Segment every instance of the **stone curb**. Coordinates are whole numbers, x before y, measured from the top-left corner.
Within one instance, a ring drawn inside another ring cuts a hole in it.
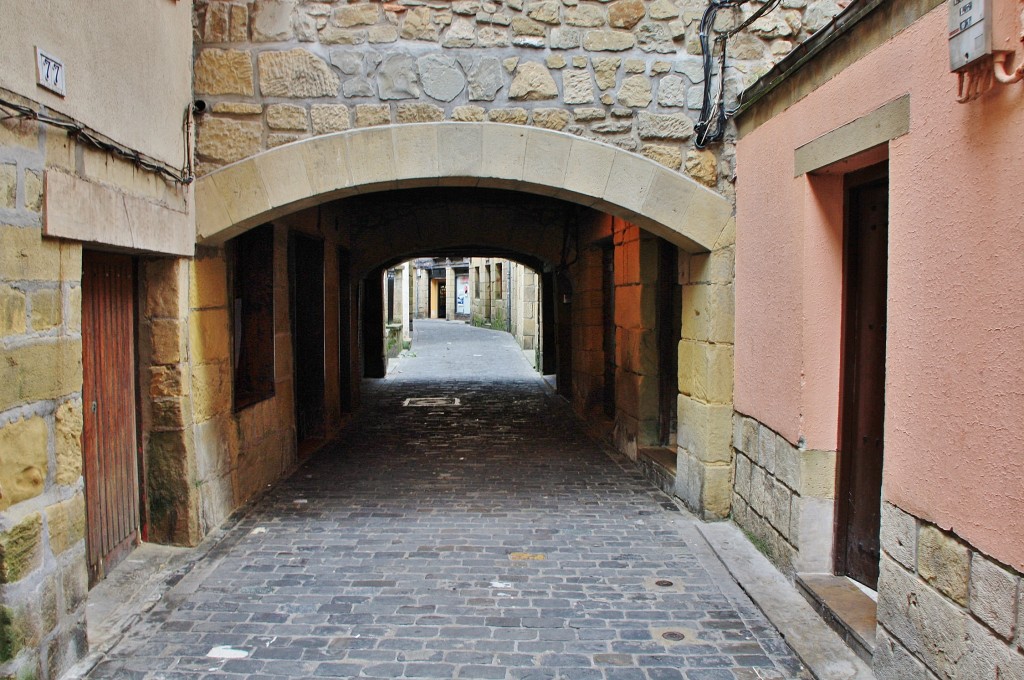
[[[870,668],[834,633],[781,573],[759,552],[751,545],[736,525],[726,522],[707,524],[697,522],[695,526],[713,551],[739,585],[780,632],[793,650],[817,680],[874,680],[875,676]]]

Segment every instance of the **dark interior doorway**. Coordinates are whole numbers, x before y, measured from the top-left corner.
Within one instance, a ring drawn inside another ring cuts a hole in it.
[[[443,280],[439,280],[437,286],[437,318],[442,319],[447,318],[447,290],[446,281]]]
[[[657,280],[656,322],[658,354],[659,413],[658,426],[659,446],[674,445],[676,436],[679,389],[678,372],[678,346],[681,332],[682,314],[682,288],[679,283],[678,248],[666,241],[658,239],[658,254],[659,258]]]
[[[616,358],[615,315],[614,274],[614,246],[610,242],[602,245],[602,348],[604,359],[604,375],[602,392],[603,402],[603,413],[609,418],[614,419],[616,414],[615,389]]]
[[[888,165],[882,164],[848,176],[846,182],[846,210],[840,440],[836,530],[836,571],[873,588],[877,588],[880,552],[879,545],[881,486],[882,481],[886,346],[888,214]]]
[[[324,259],[324,245],[322,240],[293,232],[289,236],[289,285],[293,353],[296,436],[299,443],[324,437],[325,391]]]
[[[338,342],[339,354],[338,361],[339,373],[338,377],[339,383],[340,407],[342,413],[351,413],[353,409],[353,368],[352,333],[353,317],[352,312],[353,290],[351,275],[350,253],[347,249],[338,247],[337,252],[338,269],[339,313]]]

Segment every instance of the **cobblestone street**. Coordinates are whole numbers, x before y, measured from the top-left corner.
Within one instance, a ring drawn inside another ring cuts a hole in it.
[[[586,436],[564,404],[531,369],[510,335],[449,322],[417,321],[412,355],[400,358],[386,379],[365,384],[362,410],[340,441],[320,452],[260,501],[210,553],[192,587],[155,607],[89,675],[93,678],[317,677],[668,680],[742,680],[809,677],[782,638],[740,590],[694,528],[693,519],[641,477],[629,461],[612,457]],[[409,398],[459,399],[459,405],[404,405]]]

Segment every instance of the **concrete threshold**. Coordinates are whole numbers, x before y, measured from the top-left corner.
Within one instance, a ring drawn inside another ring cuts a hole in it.
[[[874,680],[875,676],[869,666],[833,631],[783,574],[758,551],[735,525],[729,522],[697,523],[698,530],[735,580],[778,630],[814,677],[820,680]]]

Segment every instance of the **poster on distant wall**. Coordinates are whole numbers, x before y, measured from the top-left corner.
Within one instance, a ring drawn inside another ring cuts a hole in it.
[[[469,276],[458,276],[456,289],[456,314],[470,315],[469,283]]]

